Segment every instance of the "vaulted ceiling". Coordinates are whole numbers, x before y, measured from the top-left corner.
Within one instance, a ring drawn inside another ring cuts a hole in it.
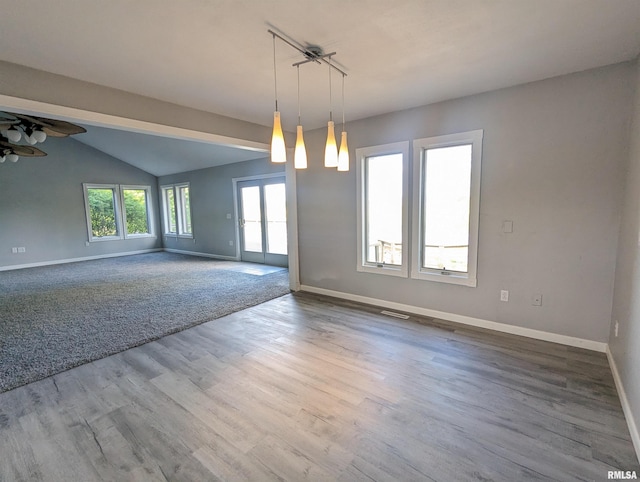
[[[345,73],[345,104],[347,121],[584,70],[636,58],[640,52],[640,0],[284,0],[111,0],[102,2],[74,0],[30,0],[26,2],[0,0],[0,59],[54,73],[264,125],[270,125],[274,108],[273,45],[269,27],[304,45],[319,45],[326,52],[337,52],[333,59]],[[300,67],[302,122],[306,130],[327,124],[329,109],[329,67],[312,63]],[[276,44],[279,107],[285,130],[293,131],[297,122],[296,69],[291,66],[303,56],[279,40]],[[341,78],[333,72],[333,118],[341,119]]]

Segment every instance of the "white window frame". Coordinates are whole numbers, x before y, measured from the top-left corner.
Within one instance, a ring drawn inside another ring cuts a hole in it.
[[[155,237],[153,207],[151,201],[151,187],[146,185],[129,185],[109,184],[83,183],[83,191],[84,195],[86,219],[88,232],[88,242],[94,242],[109,241],[127,239],[149,237]],[[95,237],[93,234],[88,193],[88,189],[111,189],[114,194],[114,205],[116,228],[119,235],[113,236]],[[148,224],[150,232],[143,234],[128,234],[126,227],[126,214],[124,204],[124,195],[123,191],[129,189],[146,190],[146,203]]]
[[[143,185],[120,185],[120,191],[121,201],[120,201],[122,216],[122,223],[124,236],[126,239],[133,238],[155,237],[154,224],[154,217],[151,202],[151,187]],[[147,217],[147,224],[149,228],[149,233],[129,234],[127,230],[126,209],[125,205],[124,194],[124,190],[144,190],[145,192],[146,209]]]
[[[95,242],[119,240],[124,238],[123,231],[123,227],[120,206],[120,199],[121,201],[119,185],[115,184],[97,184],[83,183],[83,187],[85,206],[86,219],[88,232],[88,242]],[[117,235],[113,236],[94,237],[92,227],[90,206],[88,193],[89,189],[109,189],[113,190],[114,210],[114,216],[116,225]]]
[[[411,278],[473,287],[477,286],[477,269],[481,167],[483,130],[476,130],[467,132],[413,140],[413,182],[412,257]],[[423,268],[423,251],[421,247],[423,243],[423,215],[425,151],[430,149],[455,146],[472,144],[469,227],[468,269],[466,273],[427,268]]]
[[[408,224],[408,203],[409,167],[409,141],[400,142],[356,149],[357,197],[357,271],[362,272],[380,274],[407,278],[408,274],[409,237]],[[391,265],[368,262],[366,258],[367,248],[364,244],[366,243],[366,194],[365,189],[366,177],[366,158],[381,156],[401,153],[403,161],[402,190],[403,195],[402,214],[402,236],[403,244],[402,248],[401,265]]]
[[[185,182],[181,183],[171,184],[161,186],[161,195],[163,218],[163,232],[164,236],[189,238],[193,238],[193,217],[190,209],[190,216],[189,223],[191,226],[191,231],[187,233],[185,229],[187,224],[184,218],[184,208],[182,205],[182,200],[179,194],[179,190],[185,187],[189,189],[189,194],[190,202],[191,204],[191,191],[189,182]],[[175,210],[176,228],[176,232],[170,232],[169,229],[169,209]],[[174,205],[171,207],[167,205],[166,194],[164,193],[168,190],[173,190]]]

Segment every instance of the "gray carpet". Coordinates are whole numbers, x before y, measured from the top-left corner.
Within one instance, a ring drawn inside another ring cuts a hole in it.
[[[262,275],[239,272],[237,263],[162,252],[11,271],[0,272],[0,393],[96,359],[101,358],[288,293],[288,272],[284,270]]]

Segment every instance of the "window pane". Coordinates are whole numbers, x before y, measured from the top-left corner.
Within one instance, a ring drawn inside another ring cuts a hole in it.
[[[87,192],[90,212],[92,237],[96,237],[119,236],[115,212],[115,191],[111,188],[88,188]]]
[[[124,207],[126,220],[126,233],[130,235],[141,234],[150,234],[148,217],[147,194],[146,189],[124,189],[123,192]]]
[[[427,149],[425,158],[424,181],[423,230],[424,248],[422,264],[424,268],[429,268],[460,272],[467,272],[468,268],[470,193],[472,144],[441,148]]]
[[[166,224],[165,229],[167,233],[177,233],[176,213],[175,209],[174,188],[167,188],[163,189],[164,193],[164,202],[165,222]]]
[[[181,217],[180,215],[181,225],[181,230],[180,234],[191,234],[192,232],[190,205],[189,186],[183,186],[179,188],[180,203]]]
[[[268,184],[264,186],[265,192],[265,211],[267,235],[267,253],[287,255],[287,236],[286,213],[286,192],[284,183],[277,184]]]
[[[402,217],[403,157],[401,153],[365,158],[365,174],[366,206],[365,210],[366,226],[365,230],[366,242],[366,262],[396,265],[402,265],[402,250],[403,246],[402,231]]]
[[[251,186],[241,188],[242,215],[243,229],[243,247],[244,251],[258,252],[262,252],[262,236],[260,200],[260,190],[259,186]]]

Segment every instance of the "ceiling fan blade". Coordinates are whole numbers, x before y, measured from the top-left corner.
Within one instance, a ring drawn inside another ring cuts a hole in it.
[[[13,126],[16,125],[17,121],[12,121],[8,119],[6,119],[0,118],[0,130],[8,129]]]
[[[48,127],[43,125],[43,130],[47,131],[56,132],[60,134],[71,135],[85,133],[86,129],[82,127],[72,123],[65,121],[45,119],[37,118],[49,123]]]
[[[54,137],[59,138],[68,137],[70,134],[59,132],[48,127],[42,127],[42,131],[46,133],[49,137]]]
[[[63,137],[82,133],[86,132],[86,129],[82,127],[66,121],[25,115],[24,114],[8,113],[21,120],[40,126],[44,132],[54,137]]]
[[[17,145],[4,141],[0,141],[0,150],[6,149],[10,150],[14,153],[22,157],[37,157],[46,156],[47,154],[43,151],[37,148],[31,146]]]

